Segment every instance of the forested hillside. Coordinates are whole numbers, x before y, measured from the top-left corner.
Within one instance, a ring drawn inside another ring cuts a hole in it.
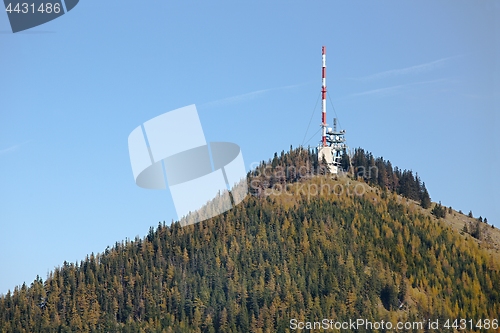
[[[290,332],[290,320],[317,321],[327,318],[342,321],[360,318],[376,321],[422,321],[430,318],[442,320],[460,318],[497,320],[500,313],[500,263],[470,235],[456,231],[411,199],[421,199],[424,187],[412,173],[392,170],[392,176],[375,181],[363,176],[332,179],[308,150],[296,149],[259,166],[249,177],[252,194],[239,205],[224,214],[197,224],[181,228],[177,222],[170,226],[161,223],[144,237],[117,243],[100,254],[91,255],[78,263],[64,263],[44,280],[37,278],[33,283],[19,287],[0,298],[0,332]],[[403,177],[419,184],[415,198],[407,199],[399,195]],[[288,166],[302,167],[303,172],[295,172]],[[441,328],[437,332],[454,331]],[[406,332],[425,332],[415,329]],[[361,328],[359,332],[372,331]]]
[[[351,158],[345,153],[342,162],[342,167],[352,178],[361,179],[368,183],[401,195],[407,198],[419,201],[424,208],[429,208],[431,203],[429,194],[425,186],[417,174],[410,170],[402,170],[392,166],[391,162],[380,157],[376,158],[370,153],[358,147]],[[315,152],[299,148],[294,150],[290,146],[290,151],[286,153],[282,151],[280,157],[276,152],[273,159],[268,162],[263,161],[250,175],[249,180],[255,193],[260,193],[267,188],[271,188],[277,184],[295,182],[302,179],[326,174],[326,168],[319,162]]]

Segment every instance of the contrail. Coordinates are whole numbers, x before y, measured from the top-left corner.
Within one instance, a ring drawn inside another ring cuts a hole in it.
[[[415,85],[427,84],[432,83],[442,82],[446,81],[450,81],[449,79],[445,79],[441,79],[431,80],[415,82],[387,87],[374,89],[362,92],[351,94],[346,97],[347,98],[362,96],[369,95],[379,95],[388,94],[396,91],[404,87]]]
[[[232,104],[254,99],[261,95],[265,94],[272,91],[291,89],[299,87],[305,85],[306,83],[291,85],[273,88],[257,90],[252,92],[225,98],[205,103],[200,105],[201,106],[208,107],[219,106],[228,104]]]
[[[394,77],[403,75],[416,74],[432,70],[440,67],[447,62],[452,59],[463,56],[464,55],[455,55],[457,56],[448,57],[429,62],[425,63],[404,68],[390,70],[374,74],[356,79],[359,80],[366,81],[385,78],[388,77]]]

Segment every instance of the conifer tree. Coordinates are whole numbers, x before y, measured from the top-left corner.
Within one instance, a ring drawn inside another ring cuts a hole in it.
[[[423,182],[422,185],[422,191],[420,195],[420,201],[421,205],[424,209],[428,209],[431,205],[431,199],[427,190],[425,186],[425,182]]]

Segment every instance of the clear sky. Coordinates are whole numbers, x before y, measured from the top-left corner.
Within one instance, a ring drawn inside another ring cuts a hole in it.
[[[330,96],[350,147],[362,147],[404,169],[415,170],[426,184],[433,201],[482,216],[500,228],[499,195],[499,113],[500,1],[268,1],[82,1],[70,12],[52,22],[12,35],[6,13],[0,14],[0,294],[24,282],[29,283],[38,275],[45,279],[48,271],[63,263],[83,260],[87,254],[100,252],[117,241],[146,235],[150,226],[177,218],[169,192],[141,189],[135,185],[128,155],[127,137],[134,128],[159,114],[196,103],[207,141],[229,141],[240,145],[247,166],[302,143],[313,109],[314,113],[308,138],[317,130],[321,119],[318,100],[321,86],[321,45],[327,46],[327,83]],[[315,146],[320,139],[318,135],[306,143]],[[334,116],[328,101],[328,123]]]

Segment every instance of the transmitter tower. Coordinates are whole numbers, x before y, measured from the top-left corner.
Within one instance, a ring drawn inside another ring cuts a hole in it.
[[[326,160],[330,173],[337,174],[341,171],[343,171],[341,165],[342,156],[346,153],[347,147],[345,137],[345,130],[337,130],[337,118],[333,118],[333,130],[326,122],[326,96],[327,92],[326,81],[326,47],[322,46],[322,86],[321,90],[322,98],[322,123],[321,121],[322,136],[320,144],[318,147],[318,160],[320,163],[324,160]]]

